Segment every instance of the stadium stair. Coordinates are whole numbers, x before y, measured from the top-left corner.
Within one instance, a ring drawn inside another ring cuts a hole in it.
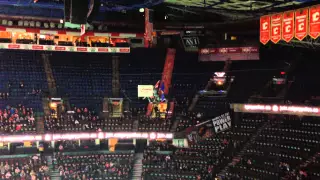
[[[138,119],[133,117],[134,118],[133,123],[133,127],[132,125],[133,128],[133,132],[137,132],[138,131],[139,123]]]
[[[174,118],[174,121],[171,127],[170,132],[176,132],[176,130],[181,118],[180,116],[176,116],[178,117]]]
[[[39,134],[44,134],[44,121],[43,116],[39,116],[37,117],[36,118],[36,132]]]
[[[46,157],[50,171],[50,176],[51,180],[61,180],[60,174],[58,170],[54,168],[52,156],[48,156]]]
[[[231,166],[235,166],[240,161],[242,157],[250,146],[251,146],[251,144],[255,142],[256,138],[261,134],[262,130],[271,126],[269,122],[266,122],[265,124],[261,126],[253,136],[251,136],[250,140],[244,145],[242,149],[237,155],[233,157],[231,162],[229,163],[228,164],[218,175],[221,179],[227,174]]]
[[[143,153],[136,153],[134,159],[134,164],[132,173],[131,180],[140,180],[143,178],[141,177],[143,170],[143,166],[142,162],[143,158]]]
[[[49,103],[49,99],[47,98],[42,98],[42,103],[44,114],[45,116],[49,116],[50,114]]]
[[[55,97],[57,96],[57,91],[56,82],[53,75],[52,68],[50,63],[49,56],[48,54],[42,54],[43,64],[47,80],[50,96]]]

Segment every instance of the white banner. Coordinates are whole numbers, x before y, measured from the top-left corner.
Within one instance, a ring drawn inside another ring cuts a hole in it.
[[[152,85],[138,85],[138,97],[151,97],[155,94],[153,94],[154,86]]]
[[[0,49],[9,49],[28,50],[48,51],[56,51],[75,52],[79,52],[98,53],[130,53],[130,47],[83,47],[65,46],[45,45],[25,44],[18,44],[4,43],[0,43]]]
[[[228,113],[224,113],[226,114],[223,114],[213,119],[212,120],[213,125],[216,133],[224,131],[231,128],[231,121],[230,114]]]

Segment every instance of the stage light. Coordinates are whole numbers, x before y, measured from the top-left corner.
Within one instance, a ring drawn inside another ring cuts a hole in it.
[[[24,21],[23,25],[25,26],[29,26],[29,21]]]
[[[141,13],[145,12],[144,11],[144,8],[140,8],[139,11]]]
[[[36,23],[36,27],[40,27],[41,25],[41,24],[38,20]]]
[[[283,71],[279,74],[283,75],[287,74]]]
[[[19,20],[21,21],[18,21],[18,26],[23,26],[23,21]]]
[[[2,19],[2,25],[7,25],[8,21],[4,19],[3,21]]]
[[[50,107],[52,108],[56,108],[57,106],[57,104],[55,103],[50,103]],[[40,39],[41,37],[43,35],[40,35]]]
[[[55,23],[51,22],[50,24],[50,28],[55,28]]]
[[[35,26],[35,22],[34,21],[30,21],[29,23],[30,27],[34,27]]]
[[[60,19],[60,22],[61,24],[64,23],[63,19]]]

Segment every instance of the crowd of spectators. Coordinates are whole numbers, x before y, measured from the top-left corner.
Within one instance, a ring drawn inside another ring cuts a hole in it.
[[[2,134],[23,133],[34,133],[36,130],[36,125],[35,120],[34,113],[32,108],[27,108],[20,104],[16,107],[8,106],[5,108],[0,110],[0,133]]]
[[[35,180],[39,179],[44,180],[48,180],[50,179],[49,172],[49,168],[45,160],[41,159],[41,157],[37,155],[31,155],[33,156],[24,157],[20,157],[12,156],[8,157],[4,156],[0,158],[0,179],[9,179],[30,180]]]
[[[143,169],[143,177],[145,180],[154,179],[212,179],[212,171],[214,166],[213,162],[214,152],[206,151],[201,151],[190,148],[180,148],[174,147],[166,142],[151,142],[144,152]]]
[[[61,152],[56,155],[57,163],[61,178],[65,180],[70,179],[113,179],[126,180],[129,178],[132,167],[133,159],[133,153],[110,153],[98,152],[92,151],[94,152],[87,152],[79,154],[75,153],[69,154],[61,153]]]
[[[62,114],[58,117],[46,116],[45,119],[45,130],[51,132],[67,132],[74,131],[72,132],[87,131],[132,131],[132,121],[127,117],[110,117],[104,118],[99,116],[98,112],[88,110],[88,108],[77,108],[75,107],[73,111],[70,111]]]
[[[161,118],[162,117],[152,118],[144,115],[140,115],[138,118],[139,120],[139,124],[138,131],[156,132],[166,132],[170,131],[170,130],[172,123],[172,119],[170,118],[165,118],[167,117]]]

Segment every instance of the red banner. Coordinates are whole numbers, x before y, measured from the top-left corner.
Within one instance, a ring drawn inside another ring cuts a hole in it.
[[[145,47],[148,48],[153,39],[152,35],[153,31],[153,23],[151,18],[150,20],[150,16],[152,16],[153,10],[147,9],[149,8],[145,8],[145,32],[144,37],[145,43]]]
[[[168,94],[170,86],[171,86],[172,73],[173,71],[174,63],[176,52],[176,50],[174,49],[168,48],[167,52],[166,59],[164,67],[162,76],[162,80],[161,83],[164,83],[165,88],[164,90],[164,94]]]
[[[304,9],[300,9],[295,12],[295,36],[297,39],[301,41],[302,40],[307,36],[308,32],[308,9],[306,8]]]
[[[270,38],[270,16],[264,16],[260,18],[260,42],[263,44],[267,44],[269,42]]]
[[[294,12],[292,11],[288,11],[283,14],[282,23],[282,39],[287,42],[291,41],[293,39],[294,35]]]
[[[152,114],[153,108],[153,103],[151,102],[150,101],[147,107],[147,110],[146,115],[149,116]]]
[[[314,39],[318,38],[320,34],[320,5],[318,5],[310,7],[309,12],[309,20],[310,18],[309,27],[309,33],[310,37],[312,37]]]
[[[282,14],[278,13],[280,14],[277,14],[271,15],[271,41],[274,43],[278,43],[281,39],[281,30]]]

